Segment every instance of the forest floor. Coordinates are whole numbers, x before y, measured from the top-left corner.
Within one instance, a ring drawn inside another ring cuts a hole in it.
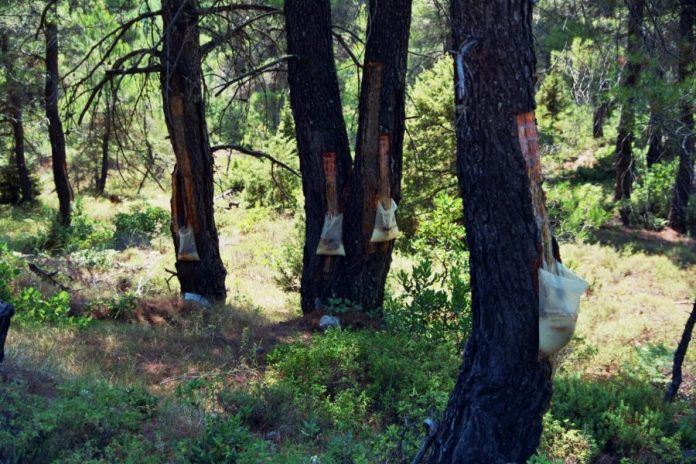
[[[3,208],[0,215],[0,242],[6,242],[20,273],[11,284],[15,290],[32,286],[47,297],[62,289],[69,291],[71,314],[88,312],[97,320],[85,325],[14,324],[7,340],[7,360],[0,366],[1,385],[14,385],[15,393],[51,401],[65,397],[66,385],[105,384],[117,388],[141,388],[161,406],[156,421],[147,421],[147,441],[192,439],[207,430],[205,416],[182,412],[182,404],[193,401],[198,409],[210,413],[229,413],[221,392],[244,391],[260,396],[259,385],[269,385],[283,372],[282,347],[311,346],[314,339],[325,337],[317,329],[317,317],[300,317],[298,294],[283,292],[278,283],[278,265],[283,266],[283,247],[295,240],[296,220],[264,209],[220,208],[217,212],[222,257],[227,270],[228,302],[207,312],[178,300],[176,282],[166,271],[175,265],[167,232],[137,246],[78,249],[53,254],[32,252],[27,245],[44,232],[48,225],[45,206],[31,211]],[[669,378],[672,355],[696,294],[696,242],[665,231],[658,233],[607,225],[582,242],[560,244],[566,264],[590,282],[590,289],[583,300],[575,340],[562,354],[558,374],[565,379],[619,379],[641,377],[659,395]],[[330,440],[316,438],[330,429],[318,419],[319,432],[307,417],[294,424],[299,430],[281,432],[295,438],[280,439],[281,448],[295,449],[297,454],[285,454],[276,462],[305,462],[308,455],[325,453],[323,462],[354,462],[333,460]],[[117,213],[129,211],[143,200],[123,198],[120,203],[91,198],[82,202],[82,215],[97,224],[110,224]],[[696,350],[692,346],[685,363],[686,373],[680,396],[684,411],[696,410]],[[270,411],[246,424],[272,443],[285,422]],[[410,256],[397,254],[394,267],[408,270],[413,264]],[[148,205],[167,206],[167,195],[149,193]],[[375,433],[390,422],[383,417],[367,427]],[[456,372],[457,352],[452,352],[446,376]],[[583,445],[571,440],[570,456],[582,455]],[[388,283],[393,293],[400,291],[393,277]],[[41,434],[30,429],[27,444]],[[163,445],[171,461],[177,453]],[[564,459],[544,461],[536,462],[585,462]],[[101,453],[104,462],[120,460]],[[594,449],[594,461],[606,455]],[[330,401],[338,401],[340,393],[332,393]],[[340,419],[333,428],[342,431]],[[331,383],[316,388],[332,389]],[[314,436],[308,445],[305,434]],[[29,262],[40,270],[31,271]]]

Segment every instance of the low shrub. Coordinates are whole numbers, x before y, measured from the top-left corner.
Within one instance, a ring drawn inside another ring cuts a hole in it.
[[[130,209],[128,213],[117,213],[112,220],[115,227],[114,239],[117,245],[124,246],[135,244],[148,244],[151,240],[160,235],[166,230],[170,223],[171,218],[170,213],[162,208],[142,205],[136,205]]]

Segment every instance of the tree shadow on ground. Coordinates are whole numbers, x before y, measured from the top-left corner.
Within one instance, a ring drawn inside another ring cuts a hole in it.
[[[590,243],[596,243],[614,248],[618,251],[624,251],[628,249],[651,255],[666,256],[679,267],[683,269],[696,264],[696,240],[679,234],[670,228],[665,228],[660,231],[654,231],[643,229],[635,229],[617,225],[607,225],[590,233],[589,238]]]

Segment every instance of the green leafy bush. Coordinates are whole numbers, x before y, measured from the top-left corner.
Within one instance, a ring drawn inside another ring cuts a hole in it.
[[[413,267],[411,272],[400,271],[397,275],[397,280],[404,291],[397,296],[388,298],[385,302],[384,315],[387,326],[396,331],[420,335],[429,340],[438,341],[452,340],[459,347],[471,332],[471,314],[470,287],[465,273],[466,266],[453,267],[440,272],[434,270],[432,262],[426,259]]]
[[[9,251],[5,244],[0,244],[0,300],[10,303],[15,307],[16,313],[14,320],[21,324],[47,324],[83,327],[90,323],[90,318],[85,316],[78,316],[70,314],[70,295],[64,291],[60,291],[46,299],[35,287],[25,287],[18,291],[12,283],[19,276],[19,265]]]
[[[118,245],[125,246],[132,244],[148,244],[154,238],[160,235],[166,230],[170,223],[170,213],[162,208],[142,205],[136,205],[130,209],[128,213],[118,213],[114,216],[113,223],[115,227],[115,231],[114,238]]]
[[[331,330],[324,335],[315,337],[310,345],[301,343],[279,346],[268,357],[274,378],[279,382],[290,387],[301,410],[310,412],[321,423],[327,421],[344,432],[354,430],[371,421],[399,423],[399,418],[414,417],[420,420],[429,412],[443,409],[453,386],[459,361],[457,351],[448,346],[417,339],[405,333],[393,334],[386,332]]]
[[[650,229],[661,229],[666,225],[677,167],[678,159],[668,163],[657,163],[649,169],[645,169],[643,174],[638,179],[630,200],[631,222]]]
[[[113,231],[88,216],[84,209],[82,198],[77,198],[72,204],[72,219],[70,227],[62,225],[57,214],[53,217],[48,232],[39,236],[34,248],[49,250],[55,252],[72,252],[80,250],[96,249],[100,250],[105,248],[111,244],[113,239]]]
[[[657,459],[653,461],[631,461],[635,462],[682,462],[678,461],[662,460],[670,448],[669,443],[675,441],[684,449],[693,449],[696,445],[696,429],[693,417],[689,414],[679,413],[684,405],[674,404],[667,404],[662,401],[662,392],[643,379],[632,376],[624,375],[608,380],[589,380],[576,376],[560,377],[555,383],[554,396],[550,413],[556,419],[566,425],[572,425],[573,429],[581,430],[588,443],[594,442],[599,451],[619,457],[625,457],[631,459],[641,456],[646,459],[650,456]]]
[[[0,391],[0,462],[95,462],[109,456],[108,462],[123,462],[139,449],[153,448],[142,436],[142,426],[157,410],[155,399],[142,388],[117,388],[104,383],[82,383],[78,382],[59,385],[50,399],[27,393],[22,384],[9,382]],[[126,442],[130,449],[124,454],[122,447]]]
[[[602,188],[596,185],[587,184],[577,185],[564,181],[546,187],[547,201],[548,210],[554,233],[557,237],[565,239],[586,239],[589,232],[597,229],[607,222],[613,217],[612,208],[608,202]]]

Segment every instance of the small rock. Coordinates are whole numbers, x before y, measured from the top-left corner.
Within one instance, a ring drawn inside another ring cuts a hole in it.
[[[329,328],[336,328],[340,327],[340,321],[336,316],[325,315],[320,318],[319,324],[319,328],[322,330],[326,330]]]
[[[275,442],[279,442],[280,440],[280,432],[276,431],[272,431],[267,433],[264,437],[265,440]]]

